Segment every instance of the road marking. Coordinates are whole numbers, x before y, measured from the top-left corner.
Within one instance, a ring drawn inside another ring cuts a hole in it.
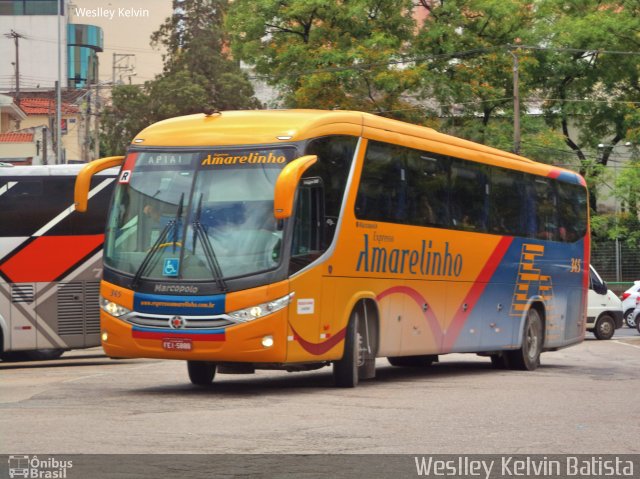
[[[619,344],[631,347],[638,349],[640,349],[640,346],[626,343],[618,340],[614,340],[613,342],[617,344]]]

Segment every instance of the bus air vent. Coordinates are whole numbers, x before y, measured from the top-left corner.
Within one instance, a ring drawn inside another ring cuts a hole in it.
[[[35,290],[33,284],[14,284],[11,290],[11,299],[12,303],[31,303],[35,301]]]
[[[82,282],[76,282],[72,283],[60,283],[58,290],[57,312],[58,314],[58,333],[60,336],[69,335],[84,334],[83,325],[83,311],[84,307],[83,286]]]
[[[99,297],[100,283],[96,281],[97,282],[87,282],[85,285],[85,299],[84,303],[86,323],[86,334],[100,334],[100,318]]]

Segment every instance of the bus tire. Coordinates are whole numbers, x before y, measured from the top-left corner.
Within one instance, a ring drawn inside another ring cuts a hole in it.
[[[60,358],[65,351],[61,349],[42,349],[44,350],[22,351],[11,351],[0,355],[0,359],[7,362],[39,361],[52,360]]]
[[[389,363],[393,366],[400,367],[412,367],[416,368],[427,367],[431,365],[435,362],[437,362],[437,355],[414,355],[412,356],[388,357],[387,359]]]
[[[540,364],[540,356],[542,349],[544,337],[543,329],[543,322],[540,313],[537,309],[532,307],[528,310],[523,331],[522,347],[518,350],[505,352],[507,363],[510,369],[531,371],[536,369]]]
[[[187,361],[188,374],[192,384],[199,386],[207,386],[212,383],[216,372],[216,364],[214,363],[202,361]]]
[[[358,376],[359,380],[366,379],[374,379],[376,375],[376,359],[379,341],[379,330],[377,309],[374,302],[367,300],[361,303],[362,316],[358,326],[363,328],[361,332],[360,354],[362,355],[360,359],[360,365],[358,371]]]
[[[615,332],[615,321],[610,315],[606,314],[602,314],[598,319],[594,328],[593,332],[595,336],[598,340],[608,340],[612,338]]]
[[[358,372],[361,361],[360,357],[361,353],[360,343],[362,342],[362,337],[358,330],[360,321],[358,313],[354,310],[351,315],[345,336],[344,352],[342,359],[333,362],[333,374],[335,386],[345,388],[353,388],[358,384],[359,378]]]
[[[66,350],[60,349],[43,349],[41,350],[36,350],[27,352],[26,354],[29,359],[34,361],[53,360],[60,358]]]

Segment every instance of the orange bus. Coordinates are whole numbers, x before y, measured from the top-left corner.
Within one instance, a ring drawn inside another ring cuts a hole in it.
[[[586,184],[579,174],[413,125],[360,112],[294,110],[218,112],[175,118],[149,126],[134,139],[125,157],[112,157],[89,163],[76,182],[76,208],[84,211],[91,176],[104,168],[122,165],[106,229],[100,303],[102,344],[108,356],[186,359],[191,382],[207,386],[217,373],[250,373],[258,369],[309,370],[332,364],[336,385],[348,388],[375,375],[375,358],[386,357],[393,366],[428,366],[444,353],[467,352],[489,356],[496,367],[532,370],[538,366],[541,352],[560,349],[584,340],[589,256],[589,221]]]

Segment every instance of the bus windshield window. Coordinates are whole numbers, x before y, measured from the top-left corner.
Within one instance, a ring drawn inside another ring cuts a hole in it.
[[[285,163],[275,164],[225,166],[219,165],[203,166],[195,181],[190,219],[187,229],[188,253],[201,260],[197,262],[190,262],[182,272],[183,277],[195,279],[210,279],[215,277],[211,263],[218,262],[223,278],[236,277],[274,268],[280,263],[282,231],[277,230],[273,210],[273,198],[276,179]],[[207,248],[213,252],[214,258],[207,254]],[[203,234],[197,234],[198,227]]]
[[[294,150],[275,149],[162,153],[153,152],[133,153],[137,157],[127,182],[120,180],[108,224],[105,252],[105,265],[122,272],[135,275],[140,279],[164,280],[175,279],[218,281],[274,268],[280,261],[282,232],[277,230],[273,212],[273,197],[276,178],[287,162],[294,158]],[[128,156],[123,171],[127,169]]]

